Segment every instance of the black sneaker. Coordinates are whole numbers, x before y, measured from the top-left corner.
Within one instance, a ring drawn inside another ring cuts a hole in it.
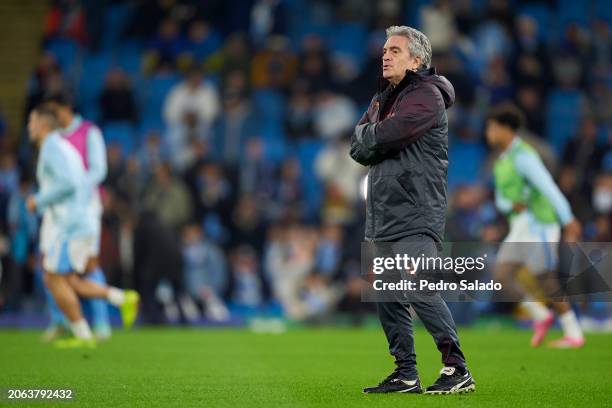
[[[411,380],[403,379],[399,377],[397,371],[395,371],[376,386],[368,387],[363,390],[364,393],[391,393],[395,392],[400,393],[422,393],[422,389],[418,378]]]
[[[445,367],[440,371],[440,376],[435,383],[426,389],[425,394],[444,394],[467,393],[475,390],[475,383],[470,373],[466,368],[464,372],[460,372],[456,367]]]

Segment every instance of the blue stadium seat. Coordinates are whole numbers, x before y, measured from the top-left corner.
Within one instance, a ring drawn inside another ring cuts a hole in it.
[[[595,0],[594,10],[593,15],[595,17],[601,18],[607,21],[612,26],[612,5],[609,0]]]
[[[300,142],[296,147],[297,155],[302,171],[302,186],[304,190],[307,205],[310,211],[316,211],[319,207],[322,200],[323,192],[322,186],[314,168],[314,162],[319,152],[325,147],[325,143],[320,140],[308,140]]]
[[[559,0],[557,3],[557,19],[561,32],[563,31],[564,27],[570,23],[576,23],[584,27],[589,26],[589,6],[585,2],[572,0]]]
[[[319,23],[309,20],[300,20],[296,26],[292,28],[290,36],[293,48],[298,50],[301,49],[301,45],[304,38],[310,34],[314,34],[318,35],[325,40],[325,39],[329,38],[332,27],[331,26]]]
[[[138,143],[136,130],[131,123],[121,122],[109,122],[103,126],[102,131],[107,145],[115,144],[120,146],[124,155],[134,152]]]
[[[361,65],[365,57],[366,46],[367,30],[363,24],[354,23],[352,24],[338,24],[333,27],[328,34],[327,42],[332,52],[336,52],[350,57],[353,61],[359,65]]]
[[[264,154],[267,160],[273,163],[280,163],[287,155],[289,149],[286,143],[282,138],[272,139],[264,137],[262,138],[264,145]]]
[[[564,90],[558,89],[550,92],[547,103],[547,112],[546,114],[547,128],[546,132],[548,141],[555,149],[558,154],[562,154],[567,141],[577,132],[581,114],[582,94],[577,90]]]
[[[78,96],[77,101],[78,105],[85,109],[92,109],[91,106],[99,104],[99,97],[102,91],[104,85],[105,77],[109,69],[112,65],[112,57],[109,53],[103,52],[95,54],[88,54],[84,55],[78,87]]]
[[[483,144],[479,141],[468,143],[462,141],[455,138],[450,137],[449,156],[448,181],[449,191],[451,191],[459,185],[472,184],[476,183],[480,178],[480,172],[486,156],[486,150]]]
[[[115,48],[115,59],[116,65],[120,67],[133,79],[137,79],[141,73],[142,56],[144,47],[142,43],[136,40],[127,40],[122,42],[119,46]]]
[[[525,14],[530,16],[537,22],[538,28],[538,35],[541,41],[547,41],[552,35],[553,37],[557,34],[551,29],[554,25],[554,17],[550,9],[546,4],[540,3],[527,3],[520,6],[519,10],[519,14]]]
[[[282,121],[285,110],[285,98],[280,92],[273,90],[258,90],[253,93],[253,98],[257,110],[264,116],[264,120],[277,121]]]
[[[71,75],[74,71],[74,67],[77,66],[80,54],[80,47],[75,41],[68,39],[60,38],[56,38],[48,41],[45,45],[45,50],[53,54],[65,75]]]
[[[163,124],[162,110],[165,99],[170,91],[180,80],[178,76],[173,74],[165,74],[163,75],[156,75],[144,81],[137,88],[142,92],[137,96],[140,103],[140,110],[143,123],[154,124]]]
[[[254,102],[255,111],[257,112],[259,133],[263,140],[266,148],[266,157],[273,162],[278,162],[282,160],[286,153],[285,136],[283,126],[283,120],[285,109],[285,98],[280,92],[273,90],[259,90],[254,92],[252,98]]]
[[[418,29],[422,29],[421,14],[420,16],[421,8],[424,6],[431,4],[433,2],[430,0],[414,0],[410,2],[410,6],[405,8],[404,23],[409,26],[414,27]]]
[[[97,124],[101,118],[101,110],[99,105],[96,101],[91,101],[91,102],[79,105],[78,110],[83,117]]]
[[[102,39],[102,46],[106,49],[111,49],[117,45],[121,40],[122,35],[129,21],[132,12],[132,8],[130,4],[126,3],[124,4],[115,4],[109,5],[106,9],[104,19],[104,29]]]

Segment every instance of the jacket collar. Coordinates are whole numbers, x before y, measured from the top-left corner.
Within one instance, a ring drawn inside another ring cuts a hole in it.
[[[404,77],[397,86],[393,86],[390,82],[385,91],[391,92],[395,91],[399,92],[405,88],[408,85],[419,79],[423,79],[424,77],[437,74],[436,68],[432,66],[433,67],[427,68],[423,68],[416,71],[407,70]]]

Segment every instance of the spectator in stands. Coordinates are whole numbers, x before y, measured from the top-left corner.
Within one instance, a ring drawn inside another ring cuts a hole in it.
[[[243,245],[235,249],[230,256],[231,267],[233,283],[232,287],[231,300],[233,305],[246,312],[253,310],[262,304],[263,300],[263,289],[260,275],[259,274],[259,261],[256,252],[249,245]]]
[[[211,127],[219,112],[219,98],[214,86],[203,80],[201,72],[195,68],[188,73],[184,80],[172,89],[164,102],[163,113],[168,129],[167,139],[172,165],[181,170],[185,169],[185,157],[188,153],[188,147],[192,139],[205,139],[209,137]]]
[[[265,158],[264,143],[260,137],[253,137],[247,141],[243,160],[240,161],[239,167],[238,182],[240,193],[245,193],[253,195],[260,204],[265,207],[265,203],[269,201],[274,190],[275,180],[275,169],[272,163]]]
[[[308,36],[303,40],[302,47],[302,52],[299,58],[299,72],[298,77],[306,82],[310,90],[314,92],[322,90],[328,90],[332,86],[330,73],[331,71],[330,66],[331,66],[328,54],[323,41],[319,36],[313,34]]]
[[[55,0],[45,17],[45,22],[44,33],[45,39],[51,39],[55,37],[68,38],[80,43],[82,45],[86,45],[88,38],[86,28],[85,13],[80,1],[76,0]]]
[[[294,80],[297,72],[297,60],[290,50],[290,45],[287,38],[280,36],[271,36],[266,40],[264,48],[253,56],[252,67],[252,83],[254,88],[278,89],[283,90],[287,88]]]
[[[340,299],[341,295],[341,290],[335,285],[331,285],[319,272],[315,272],[307,276],[304,282],[304,286],[301,295],[303,299],[303,303],[305,308],[305,318],[312,322],[324,321],[330,314]]]
[[[162,142],[161,135],[156,131],[151,131],[144,137],[144,143],[137,153],[137,159],[139,163],[140,169],[144,175],[145,178],[152,174],[155,168],[169,159],[167,152],[164,147]]]
[[[210,150],[210,140],[193,139],[191,143],[189,150],[190,155],[186,159],[186,168],[183,174],[183,178],[190,189],[191,192],[195,191],[201,167],[206,164],[212,161],[212,153]]]
[[[34,72],[29,79],[25,109],[27,113],[36,106],[41,103],[46,96],[63,92],[65,88],[61,70],[54,55],[50,53],[44,53],[41,57]]]
[[[324,224],[321,228],[320,235],[317,244],[315,262],[315,268],[321,276],[325,278],[328,282],[336,278],[339,273],[340,265],[343,258],[343,229],[337,224],[332,222]]]
[[[299,162],[296,158],[287,158],[281,165],[279,178],[271,201],[271,205],[268,209],[268,216],[273,220],[287,219],[301,220],[305,214],[304,201],[304,194],[301,185],[301,170]]]
[[[476,185],[464,185],[456,189],[452,197],[451,206],[451,210],[447,218],[446,229],[446,235],[450,241],[455,241],[459,242],[468,241],[478,241],[488,219],[486,218],[487,214],[483,209],[487,197],[487,193],[483,186]]]
[[[513,40],[514,44],[513,53],[509,59],[510,69],[512,75],[516,82],[517,86],[529,86],[536,87],[541,91],[547,90],[550,85],[550,80],[549,57],[546,51],[545,45],[540,40],[539,28],[535,19],[529,15],[523,14],[517,17],[515,25],[515,32]]]
[[[234,193],[231,183],[225,175],[222,167],[218,164],[213,162],[205,163],[200,164],[197,175],[193,180],[193,184],[190,186],[195,207],[196,219],[203,221],[205,235],[217,243],[227,243],[229,221],[234,202]]]
[[[509,74],[506,68],[505,60],[500,57],[493,57],[490,61],[484,74],[483,81],[488,92],[488,103],[493,106],[512,100],[514,93],[513,85]]]
[[[324,195],[320,207],[319,216],[322,222],[333,222],[338,223],[343,225],[347,225],[353,222],[355,218],[352,204],[342,192],[338,184],[332,182],[324,184]]]
[[[313,111],[313,123],[316,136],[328,140],[335,140],[342,136],[350,133],[352,126],[358,119],[358,113],[354,102],[346,96],[332,92],[328,90],[322,90],[315,95],[315,105]]]
[[[0,155],[0,213],[4,214],[10,196],[18,190],[19,186],[19,170],[17,166],[16,157],[10,153],[6,152],[1,154]]]
[[[34,191],[31,180],[27,176],[22,175],[20,180],[18,189],[13,192],[9,199],[7,211],[7,219],[10,242],[10,253],[12,262],[10,264],[4,280],[7,281],[6,302],[9,307],[13,307],[18,310],[28,272],[33,273],[34,259],[34,255],[38,237],[38,223],[37,216],[27,210],[26,204],[26,200]]]
[[[608,170],[607,172],[603,172],[598,175],[595,180],[593,194],[593,205],[597,213],[602,216],[610,216],[612,213],[612,171]],[[610,225],[608,225],[608,235],[610,235]]]
[[[364,168],[350,159],[349,153],[350,147],[348,141],[344,139],[331,141],[320,151],[315,159],[314,166],[317,175],[321,181],[327,185],[332,184],[338,188],[340,193],[347,201],[352,206],[359,198],[359,182],[365,173]]]
[[[545,118],[542,112],[542,97],[540,91],[541,86],[535,85],[525,85],[518,88],[516,96],[517,100],[517,104],[524,113],[526,120],[526,126],[529,131],[540,137],[545,137]]]
[[[597,124],[593,118],[587,117],[583,121],[577,135],[567,143],[562,158],[562,167],[560,175],[560,187],[569,200],[574,210],[578,216],[583,218],[588,217],[592,209],[591,203],[582,197],[592,197],[594,183],[602,162],[605,148],[597,139]]]
[[[126,32],[127,37],[135,37],[139,39],[146,40],[154,36],[158,30],[160,23],[166,19],[170,18],[175,2],[174,0],[138,0]]]
[[[181,180],[173,175],[168,164],[161,164],[155,167],[154,177],[146,188],[143,197],[143,202],[146,208],[151,210],[157,217],[161,224],[175,231],[177,231],[191,220],[192,214],[192,204],[188,189]]]
[[[240,71],[244,76],[248,78],[251,70],[251,56],[247,40],[243,34],[239,33],[234,33],[227,38],[221,50],[213,54],[205,61],[204,66],[207,72],[220,75],[221,85],[224,86],[228,75],[236,71]]]
[[[189,25],[188,32],[188,36],[184,50],[182,51],[181,58],[186,58],[186,63],[187,63],[193,66],[198,66],[206,60],[209,56],[218,51],[221,45],[221,37],[211,25],[202,20],[195,20]]]
[[[610,68],[612,57],[612,47],[610,43],[610,24],[606,19],[595,17],[592,23],[592,58],[595,69],[605,72]]]
[[[238,199],[231,218],[231,239],[229,245],[230,248],[236,248],[242,245],[247,245],[253,249],[259,258],[263,251],[263,242],[261,237],[265,235],[266,225],[263,219],[261,203],[255,199],[255,197],[249,194],[242,194]]]
[[[176,22],[171,18],[167,18],[161,22],[156,36],[149,41],[148,50],[145,57],[147,62],[145,63],[150,67],[154,67],[161,61],[168,61],[173,63],[185,47],[185,42],[180,35],[180,28]]]
[[[183,231],[183,257],[185,290],[196,302],[204,307],[205,316],[212,321],[226,321],[229,317],[229,313],[222,300],[229,281],[228,272],[223,252],[215,243],[205,238],[200,225],[194,223],[186,226]]]
[[[220,119],[216,124],[214,130],[214,151],[219,159],[228,165],[234,168],[238,166],[244,153],[244,149],[245,145],[249,139],[260,135],[261,129],[261,117],[255,112],[248,94],[248,83],[246,78],[242,72],[238,71],[234,71],[228,76],[223,94],[223,112]]]
[[[448,52],[456,36],[453,11],[449,0],[437,0],[421,8],[421,21],[423,32],[430,40],[433,53],[440,52]]]
[[[288,137],[297,142],[303,139],[313,138],[315,136],[313,126],[313,106],[312,97],[309,92],[305,81],[299,80],[292,85],[288,101],[287,111],[285,117],[285,131]]]
[[[183,270],[180,235],[174,230],[169,227],[157,217],[156,212],[160,209],[153,207],[153,211],[146,209],[139,214],[133,235],[134,253],[134,263],[133,268],[135,287],[141,294],[143,321],[153,323],[160,323],[164,322],[157,299],[164,305],[165,320],[172,320],[176,322],[181,316],[176,304],[176,299],[182,296],[184,290],[183,279]],[[160,287],[160,282],[166,282],[161,288],[169,286],[169,290],[161,290],[157,291]]]
[[[99,100],[102,122],[105,123],[112,121],[129,122],[136,123],[138,119],[138,114],[134,96],[128,76],[121,70],[116,68],[109,71],[106,77],[105,85]]]
[[[311,229],[298,225],[293,225],[279,231],[270,238],[275,239],[270,243],[267,249],[266,259],[267,273],[275,298],[279,300],[287,316],[293,319],[300,320],[308,317],[308,309],[302,296],[302,292],[307,278],[313,270],[315,259],[316,237]]]
[[[286,14],[286,3],[280,0],[257,0],[251,9],[249,30],[254,43],[259,46],[272,34],[285,34],[287,18]]]

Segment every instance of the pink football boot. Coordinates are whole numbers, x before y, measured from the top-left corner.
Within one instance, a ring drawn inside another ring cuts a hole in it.
[[[554,316],[552,312],[550,312],[547,318],[543,320],[539,321],[534,321],[533,327],[534,329],[534,333],[531,340],[531,346],[536,347],[540,346],[545,337],[553,323],[554,319]]]

